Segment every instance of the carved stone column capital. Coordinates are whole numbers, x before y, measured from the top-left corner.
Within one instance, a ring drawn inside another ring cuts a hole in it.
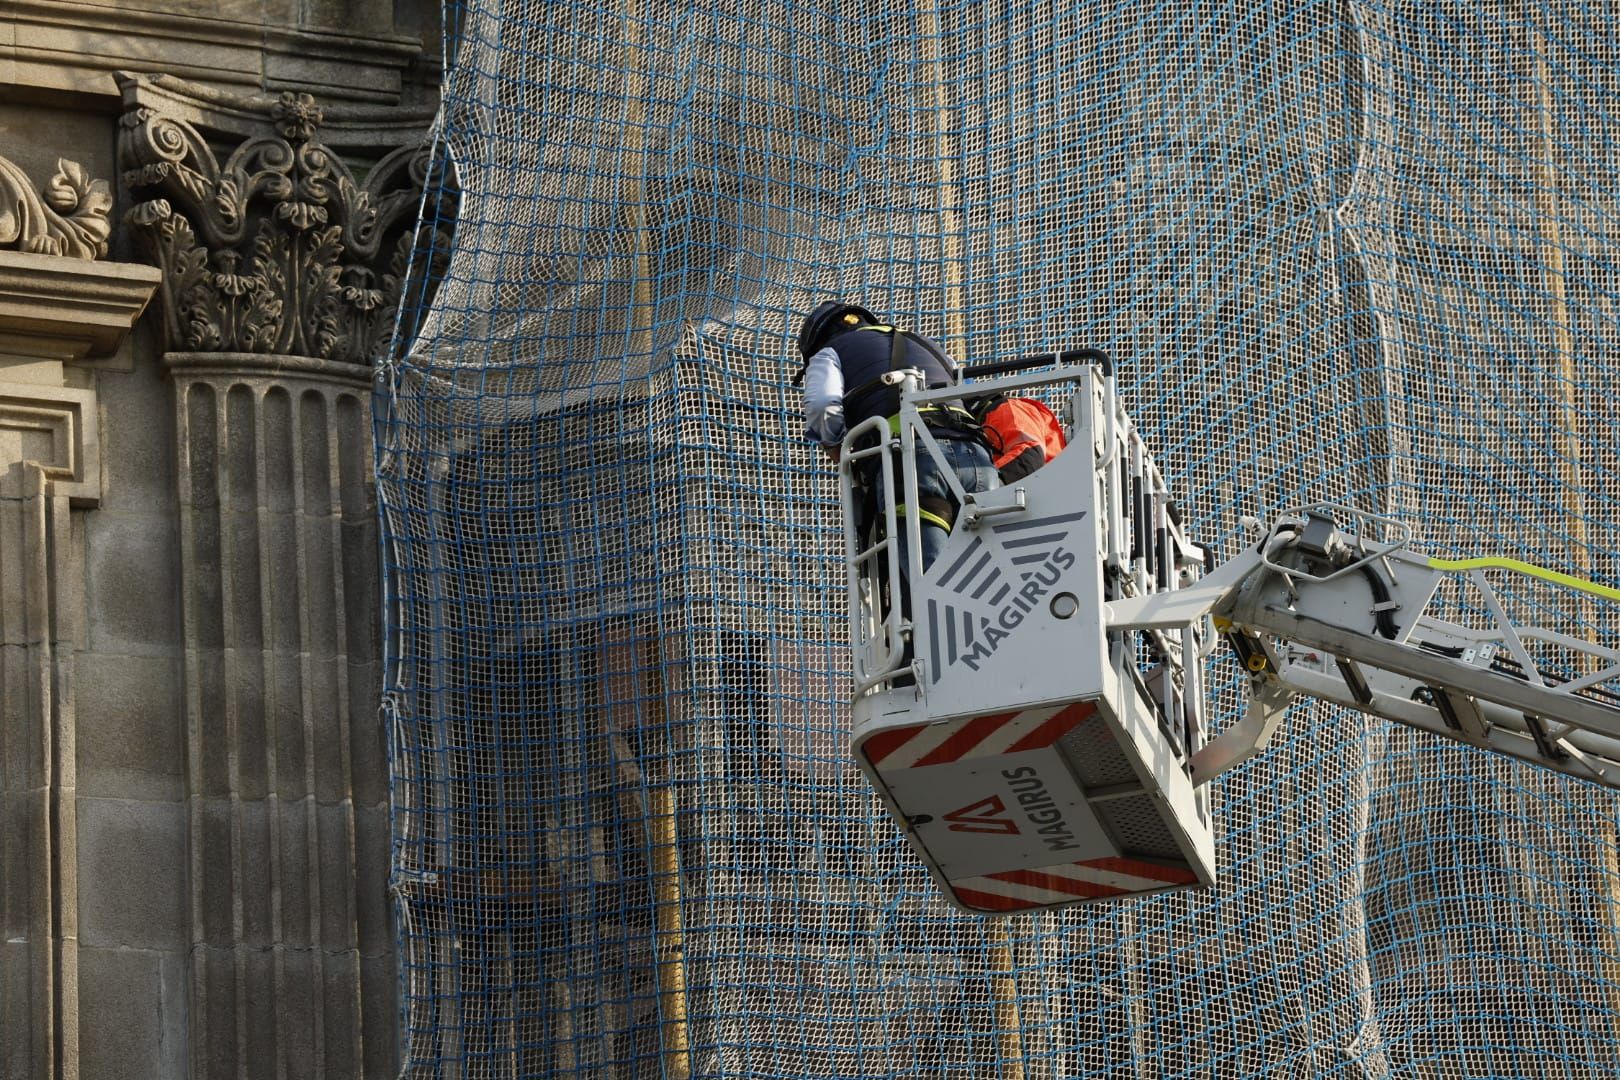
[[[386,110],[324,109],[308,94],[287,92],[275,97],[239,97],[188,87],[182,80],[126,77],[118,148],[123,181],[137,199],[127,219],[132,234],[163,272],[161,295],[167,351],[300,356],[346,364],[370,365],[387,348],[414,254],[442,253],[448,242],[440,228],[416,226],[425,185],[443,188],[432,174],[432,152],[421,127],[405,131]],[[346,156],[323,139],[323,126],[340,120]],[[374,125],[369,147],[363,135],[367,121]]]

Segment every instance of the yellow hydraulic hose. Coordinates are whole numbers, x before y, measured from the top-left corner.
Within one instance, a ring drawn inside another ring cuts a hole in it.
[[[1430,566],[1438,570],[1455,571],[1492,568],[1509,570],[1616,601],[1620,601],[1620,590],[1515,559],[1502,557],[1483,557],[1454,560],[1432,558],[1428,560]]]

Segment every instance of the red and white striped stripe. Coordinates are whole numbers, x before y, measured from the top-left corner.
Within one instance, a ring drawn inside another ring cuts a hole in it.
[[[957,723],[909,725],[880,732],[862,742],[861,749],[872,766],[886,772],[1021,752],[1050,746],[1095,712],[1094,703],[1083,701],[1063,706],[985,715]]]
[[[1078,899],[1106,898],[1195,883],[1199,880],[1192,869],[1120,857],[1106,857],[1069,864],[1062,864],[1027,870],[1011,870],[951,881],[951,889],[965,906],[984,911],[1014,911],[1074,902]]]

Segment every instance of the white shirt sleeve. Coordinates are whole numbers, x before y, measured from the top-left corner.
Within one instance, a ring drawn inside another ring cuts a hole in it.
[[[846,430],[843,413],[844,382],[839,357],[831,346],[821,349],[810,358],[806,368],[804,383],[805,395],[806,436],[825,446],[835,445],[841,442]]]

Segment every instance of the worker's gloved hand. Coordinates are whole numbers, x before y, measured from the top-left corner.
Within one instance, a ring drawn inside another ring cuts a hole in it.
[[[824,452],[832,462],[837,463],[841,460],[841,444],[823,444],[822,448]]]

